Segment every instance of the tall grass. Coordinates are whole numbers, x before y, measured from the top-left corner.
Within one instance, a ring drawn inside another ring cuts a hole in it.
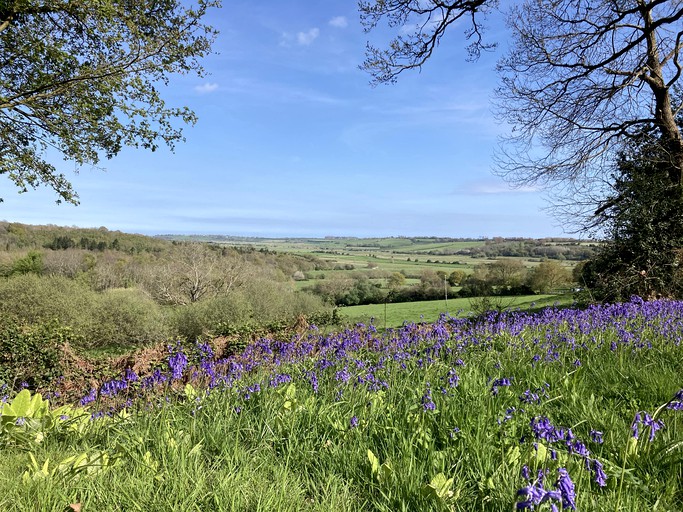
[[[325,335],[315,330],[291,340],[261,340],[230,360],[216,360],[207,347],[173,346],[165,372],[147,376],[122,375],[117,386],[108,383],[54,425],[41,427],[44,436],[39,443],[11,432],[35,433],[35,426],[5,422],[0,475],[0,508],[7,510],[62,510],[70,504],[82,504],[82,510],[280,510],[461,511],[562,510],[683,510],[683,395],[682,302],[633,303],[579,310],[545,310],[537,314],[497,313],[475,320],[444,317],[434,324],[405,326],[379,335],[371,325]],[[85,470],[66,463],[60,472],[41,474],[39,467],[49,459],[48,469],[68,456],[90,453]]]

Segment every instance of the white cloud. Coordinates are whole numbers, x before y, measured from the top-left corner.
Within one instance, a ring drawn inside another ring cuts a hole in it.
[[[542,191],[541,187],[527,185],[515,186],[502,181],[490,179],[485,179],[466,183],[458,190],[453,193],[456,195],[488,195],[507,194],[534,193]]]
[[[211,93],[215,91],[220,87],[217,83],[208,82],[194,87],[195,91],[201,94],[206,94]]]
[[[299,32],[297,35],[297,40],[298,44],[303,45],[309,45],[319,36],[320,32],[318,28],[313,28],[305,32]]]
[[[329,21],[329,25],[338,28],[345,28],[348,26],[348,22],[345,16],[336,16]]]

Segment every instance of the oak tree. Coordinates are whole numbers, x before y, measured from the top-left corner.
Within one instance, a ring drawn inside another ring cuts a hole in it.
[[[125,146],[140,147],[154,151],[163,142],[171,147],[183,137],[176,120],[193,124],[196,115],[187,107],[167,106],[159,91],[174,73],[204,73],[199,59],[209,53],[216,31],[202,21],[208,10],[219,5],[220,0],[196,0],[192,3],[179,0],[0,0],[0,146],[0,171],[22,191],[42,185],[50,186],[58,195],[60,200],[77,203],[78,197],[70,182],[47,158],[46,150],[54,150],[77,165],[97,165],[102,158],[112,158]]]

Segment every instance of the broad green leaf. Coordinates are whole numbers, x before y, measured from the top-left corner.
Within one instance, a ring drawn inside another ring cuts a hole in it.
[[[31,397],[30,392],[26,389],[21,390],[13,400],[11,406],[15,416],[22,417],[27,417],[31,404]]]
[[[188,382],[185,386],[184,391],[185,394],[189,400],[195,400],[197,397],[197,392],[193,386],[189,383]]]

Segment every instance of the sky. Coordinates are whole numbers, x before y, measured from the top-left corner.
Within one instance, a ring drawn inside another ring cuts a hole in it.
[[[80,197],[80,205],[55,204],[56,195],[46,187],[20,194],[7,178],[0,180],[0,219],[12,222],[105,228],[143,234],[209,234],[274,237],[375,236],[514,237],[569,236],[547,210],[546,193],[533,187],[512,188],[495,174],[494,156],[499,137],[509,129],[492,114],[491,98],[497,83],[495,64],[503,50],[485,54],[476,62],[466,62],[464,27],[453,27],[431,60],[418,72],[403,73],[397,84],[371,87],[369,74],[359,69],[368,39],[379,46],[389,37],[387,28],[364,34],[354,0],[263,0],[224,0],[224,6],[212,12],[207,21],[220,31],[213,54],[203,61],[208,76],[177,76],[161,91],[168,105],[188,105],[198,116],[197,125],[184,127],[185,141],[172,152],[164,147],[153,153],[125,148],[116,158],[101,162],[105,169],[78,168],[54,154],[48,157],[71,180]],[[494,16],[486,36],[491,40],[505,43],[503,23]]]

